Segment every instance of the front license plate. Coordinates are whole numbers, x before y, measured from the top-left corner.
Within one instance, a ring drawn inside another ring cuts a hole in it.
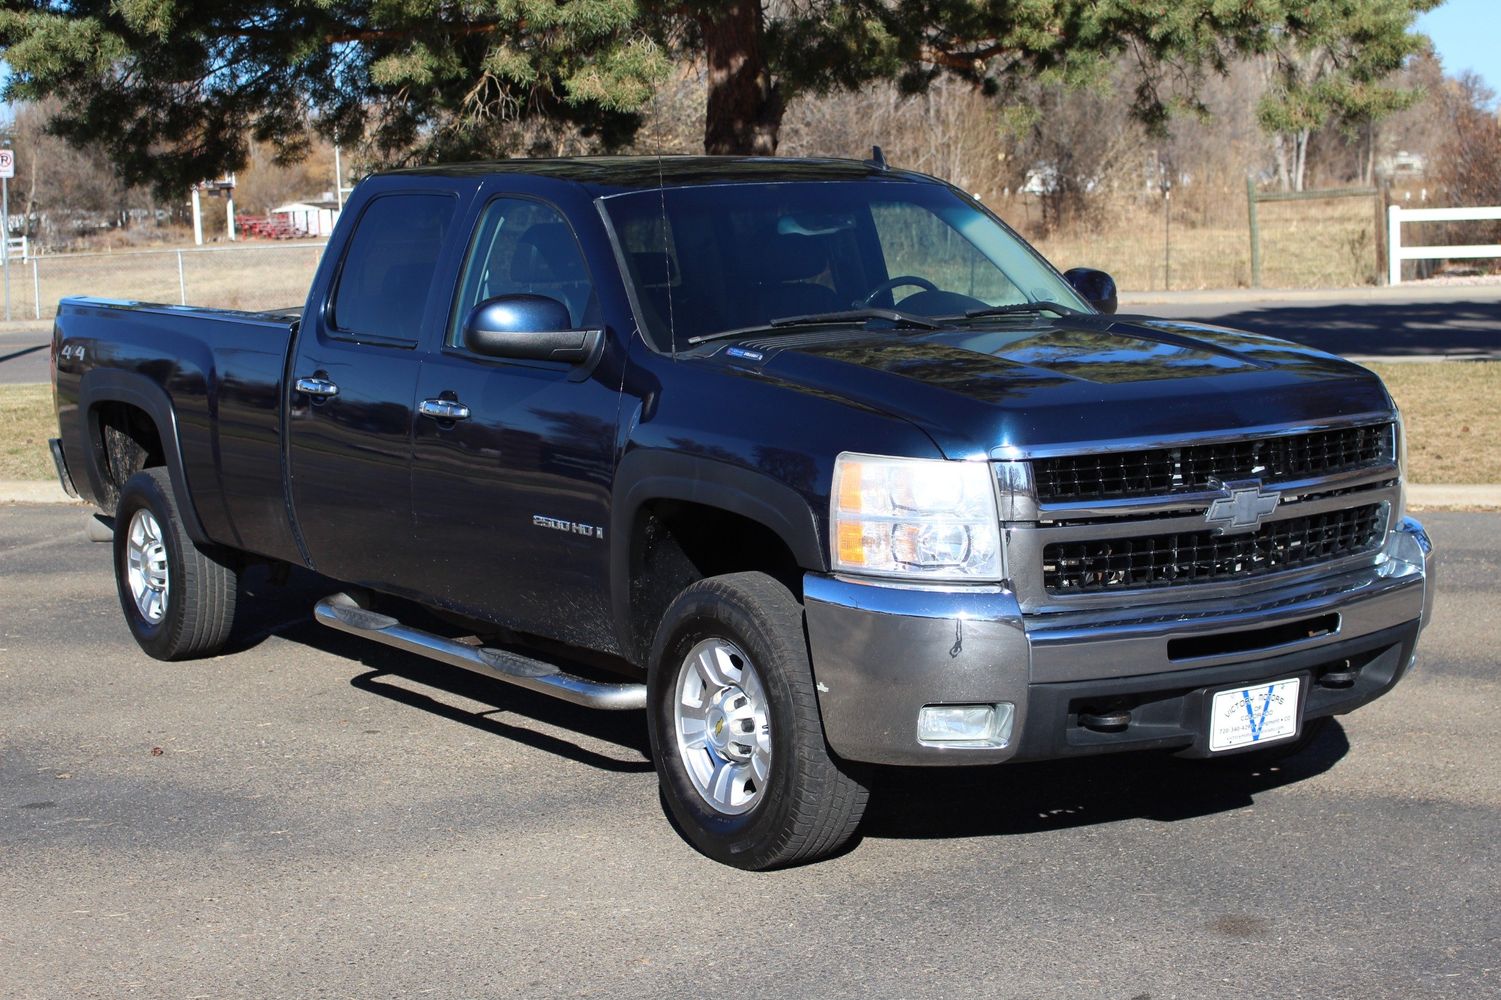
[[[1265,684],[1220,691],[1213,695],[1210,716],[1210,752],[1219,752],[1295,736],[1298,730],[1300,678],[1290,678]]]

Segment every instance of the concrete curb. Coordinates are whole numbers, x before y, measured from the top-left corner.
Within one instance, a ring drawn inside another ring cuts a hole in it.
[[[0,481],[0,503],[9,504],[52,504],[73,505],[82,507],[89,506],[86,502],[68,496],[55,479],[42,481]]]
[[[1409,486],[1407,496],[1408,506],[1415,510],[1490,510],[1501,511],[1501,485],[1487,484],[1459,485],[1414,485]]]
[[[1473,484],[1469,485],[1410,485],[1408,489],[1408,505],[1415,510],[1501,510],[1501,484]],[[0,481],[0,504],[56,504],[77,506],[81,508],[90,506],[83,501],[68,497],[55,481]]]
[[[1300,289],[1248,288],[1159,291],[1145,290],[1122,291],[1118,296],[1122,312],[1133,311],[1138,305],[1161,304],[1189,304],[1235,305],[1274,302],[1281,304],[1344,302],[1352,304],[1387,302],[1454,301],[1494,301],[1501,298],[1501,283],[1487,282],[1471,284],[1438,284],[1406,283],[1396,286],[1359,286],[1335,289]]]

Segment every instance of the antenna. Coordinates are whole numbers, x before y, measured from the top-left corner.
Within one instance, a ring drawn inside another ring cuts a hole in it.
[[[889,167],[881,147],[878,145],[871,146],[871,157],[865,161],[868,165],[872,166],[880,170],[888,170]]]
[[[671,282],[672,270],[669,248],[669,234],[665,200],[665,186],[663,178],[662,156],[659,148],[656,156],[659,179],[659,200],[661,208],[662,224],[664,282],[667,296],[671,357],[675,362],[677,357],[677,346],[675,328],[675,321]]]

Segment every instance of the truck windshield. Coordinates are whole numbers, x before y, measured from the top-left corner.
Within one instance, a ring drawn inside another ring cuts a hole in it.
[[[908,316],[955,317],[990,307],[1049,301],[1086,312],[1091,308],[1023,241],[953,191],[940,185],[886,181],[842,181],[707,185],[632,192],[602,199],[621,248],[622,267],[633,287],[642,331],[657,349],[684,348],[694,338],[769,325],[775,320],[868,308],[897,309]]]

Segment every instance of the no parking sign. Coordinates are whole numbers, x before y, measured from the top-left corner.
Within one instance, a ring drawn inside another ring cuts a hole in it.
[[[9,149],[0,149],[0,178],[9,179],[14,177],[15,173],[14,151]]]

